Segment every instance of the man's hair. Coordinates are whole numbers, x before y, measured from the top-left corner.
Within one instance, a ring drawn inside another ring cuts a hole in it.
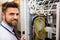
[[[19,7],[17,3],[11,2],[7,2],[3,4],[2,5],[2,12],[5,13],[7,9],[8,8],[12,7],[13,8],[18,8],[19,10]]]

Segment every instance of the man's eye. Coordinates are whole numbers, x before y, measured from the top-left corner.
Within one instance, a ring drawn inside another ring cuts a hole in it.
[[[19,15],[19,13],[15,14],[18,15]]]
[[[14,13],[10,13],[10,15],[14,15]]]

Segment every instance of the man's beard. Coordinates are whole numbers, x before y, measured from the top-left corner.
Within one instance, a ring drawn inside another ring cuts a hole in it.
[[[14,25],[13,26],[12,22],[10,22],[5,19],[6,23],[10,26],[12,27],[16,27],[17,25],[18,24]]]

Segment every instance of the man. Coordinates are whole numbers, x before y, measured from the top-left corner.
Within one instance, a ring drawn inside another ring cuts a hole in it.
[[[16,27],[18,21],[19,15],[19,7],[16,3],[12,2],[7,2],[3,4],[2,5],[2,22],[0,24],[0,40],[18,40],[18,39],[13,31],[14,27]],[[25,40],[25,36],[22,36],[21,40]]]

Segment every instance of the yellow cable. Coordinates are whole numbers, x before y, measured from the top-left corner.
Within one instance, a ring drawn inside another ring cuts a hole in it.
[[[34,22],[35,30],[36,35],[35,40],[39,40],[39,38],[43,38],[41,39],[45,40],[45,18],[43,17],[39,18],[36,18]],[[43,24],[42,26],[42,30],[40,31],[37,29],[41,27],[39,27],[40,23],[41,21]]]

